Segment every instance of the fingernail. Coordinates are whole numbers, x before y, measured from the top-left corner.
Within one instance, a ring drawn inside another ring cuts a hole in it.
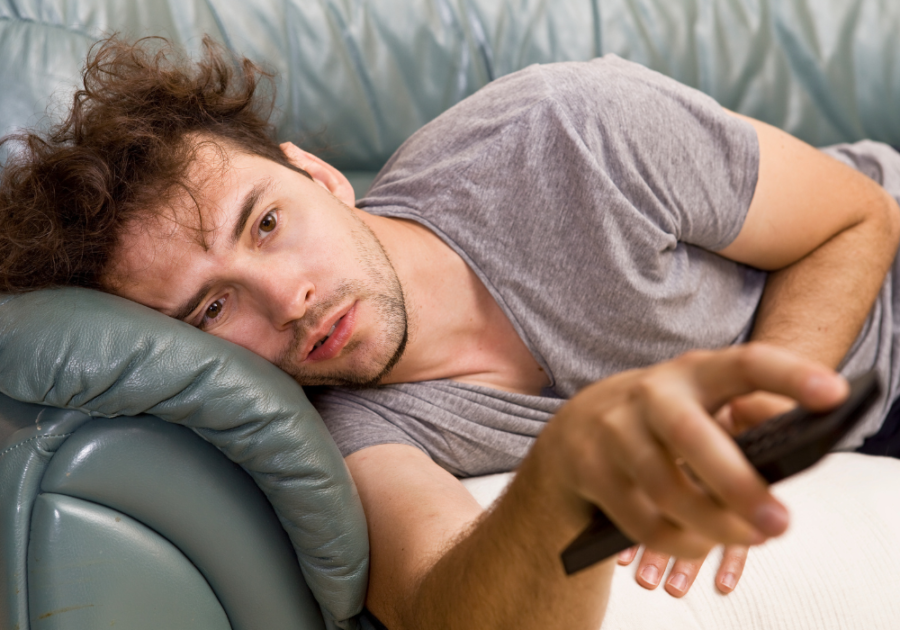
[[[623,551],[618,554],[618,562],[622,564],[627,564],[631,562],[634,557],[635,553],[635,548],[630,548],[624,551]]]
[[[647,583],[653,586],[657,585],[659,581],[659,571],[656,567],[652,565],[648,565],[641,571],[640,575],[643,580]]]
[[[736,578],[735,574],[731,573],[727,573],[722,577],[721,582],[722,586],[730,591],[734,589],[736,584]]]
[[[668,586],[681,593],[685,592],[687,581],[685,574],[677,573],[670,577],[668,581]]]
[[[765,503],[757,509],[755,520],[756,527],[763,533],[767,535],[772,536],[782,533],[787,526],[789,518],[785,509],[779,505],[770,503]]]

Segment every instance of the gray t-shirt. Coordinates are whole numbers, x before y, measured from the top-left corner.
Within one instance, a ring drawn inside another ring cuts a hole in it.
[[[359,391],[326,389],[309,392],[344,455],[378,443],[404,443],[421,448],[443,467],[461,477],[514,469],[560,404],[587,384],[622,370],[658,363],[694,348],[717,348],[747,340],[767,274],[715,255],[738,235],[754,192],[758,173],[758,145],[753,127],[725,113],[712,99],[661,75],[613,56],[588,62],[534,66],[495,81],[422,128],[399,149],[379,175],[360,207],[373,214],[414,220],[434,231],[467,262],[497,301],[552,383],[545,396],[520,395],[446,380],[394,385]],[[890,299],[880,303],[854,350],[853,371],[891,360]]]

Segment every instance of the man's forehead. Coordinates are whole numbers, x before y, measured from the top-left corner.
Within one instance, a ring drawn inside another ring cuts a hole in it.
[[[208,253],[212,248],[225,247],[236,242],[257,205],[274,184],[270,170],[265,167],[270,161],[238,151],[219,141],[202,141],[194,146],[184,182],[160,200],[160,205],[139,214],[122,229],[119,246],[114,253],[108,279],[117,278],[117,284],[134,275],[135,270],[156,267],[162,258],[169,259],[174,255],[179,257],[190,250]]]
[[[205,139],[195,142],[192,148],[185,178],[162,202],[160,207],[153,209],[138,220],[166,239],[178,233],[205,248],[209,247],[223,229],[228,227],[229,220],[241,200],[243,189],[253,186],[253,175],[243,165],[244,154],[217,139]]]
[[[164,260],[180,257],[191,249],[208,251],[227,217],[222,210],[223,189],[230,186],[235,178],[230,158],[208,143],[195,146],[184,181],[160,197],[158,205],[138,213],[122,227],[103,283],[118,292]]]
[[[162,265],[169,266],[182,263],[191,253],[204,251],[205,247],[198,235],[199,219],[195,216],[169,208],[166,212],[155,213],[133,220],[123,227],[101,283],[114,293],[131,297],[125,294],[127,288],[159,274]]]

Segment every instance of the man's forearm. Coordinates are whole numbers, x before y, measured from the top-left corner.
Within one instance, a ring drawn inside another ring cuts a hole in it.
[[[564,575],[559,553],[587,523],[590,511],[584,501],[567,500],[558,489],[550,488],[553,471],[545,470],[538,447],[523,463],[512,483],[493,509],[487,513],[446,552],[421,581],[403,618],[401,628],[509,628],[543,630],[550,628],[597,630],[603,618],[613,571],[613,561],[607,561],[571,577]]]
[[[897,211],[893,199],[884,199],[888,208],[870,221],[841,232],[805,257],[789,266],[770,274],[757,314],[752,339],[778,345],[833,367],[841,362],[862,328],[882,285],[885,276],[894,258],[897,246],[896,230],[889,214]]]

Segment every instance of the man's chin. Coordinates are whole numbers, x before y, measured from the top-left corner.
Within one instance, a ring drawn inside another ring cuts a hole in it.
[[[365,389],[377,386],[380,382],[380,378],[367,378],[363,376],[354,375],[350,376],[336,375],[322,375],[292,374],[295,381],[303,387],[338,387],[350,389]]]
[[[386,374],[382,369],[373,375],[360,374],[356,373],[348,375],[342,374],[330,374],[314,375],[306,373],[289,373],[297,383],[304,387],[339,387],[349,389],[366,389],[375,387],[379,385]]]

